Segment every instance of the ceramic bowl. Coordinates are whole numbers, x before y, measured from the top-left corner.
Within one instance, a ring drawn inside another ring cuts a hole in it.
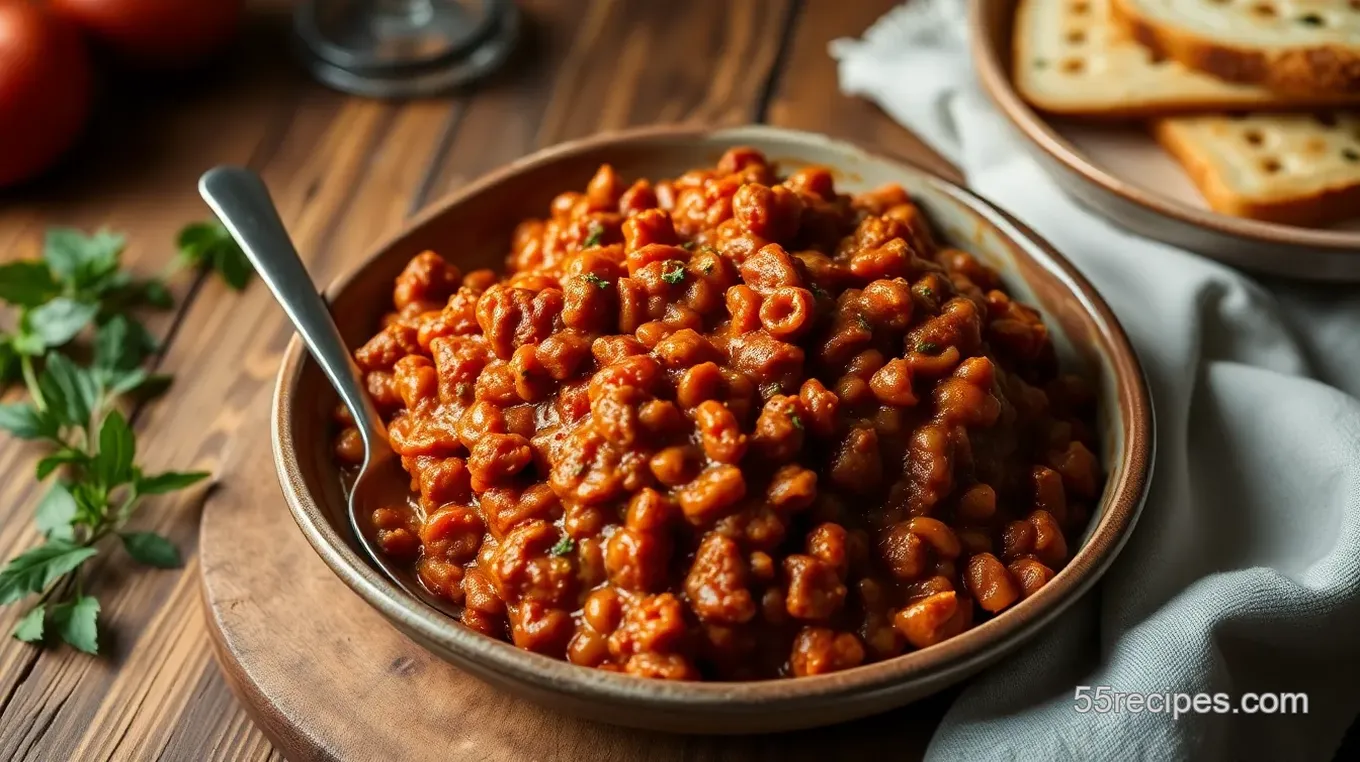
[[[1101,451],[1108,477],[1105,493],[1072,562],[1036,594],[997,617],[937,646],[830,675],[740,683],[665,682],[574,666],[475,633],[402,592],[369,564],[348,532],[339,472],[331,460],[331,413],[338,400],[296,339],[289,346],[278,378],[273,417],[276,464],[288,504],[309,543],[344,582],[408,636],[457,667],[530,701],[597,721],[678,732],[739,733],[786,730],[834,723],[898,707],[965,678],[1028,640],[1094,584],[1115,557],[1133,527],[1142,504],[1152,462],[1153,418],[1143,374],[1125,335],[1102,299],[1068,262],[1014,220],[968,192],[918,168],[816,135],[767,127],[710,129],[667,127],[605,135],[544,150],[488,175],[431,207],[327,291],[341,331],[353,347],[371,335],[390,306],[393,279],[410,257],[434,248],[465,269],[502,264],[514,223],[525,216],[542,214],[554,193],[584,186],[600,163],[610,162],[623,177],[667,177],[697,166],[711,166],[727,147],[749,144],[779,162],[785,171],[810,163],[832,167],[843,190],[862,190],[891,181],[905,185],[929,215],[944,240],[975,253],[1001,271],[1015,296],[1043,311],[1066,365],[1099,380]]]
[[[984,88],[997,107],[1019,131],[1031,153],[1063,189],[1079,203],[1131,231],[1247,270],[1299,279],[1350,282],[1360,281],[1360,220],[1326,228],[1308,228],[1233,217],[1211,211],[1180,166],[1163,151],[1140,124],[1100,124],[1047,117],[1035,111],[1017,94],[1011,80],[1012,28],[1018,0],[971,0],[969,25],[973,60]]]

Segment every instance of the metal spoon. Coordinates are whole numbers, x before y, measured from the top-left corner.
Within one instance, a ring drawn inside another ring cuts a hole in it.
[[[365,448],[365,458],[351,489],[347,509],[351,530],[376,567],[408,593],[455,618],[461,613],[452,603],[429,593],[408,569],[394,563],[378,550],[371,517],[377,508],[402,504],[408,499],[410,478],[391,446],[383,420],[365,390],[362,378],[324,301],[315,288],[275,208],[264,183],[254,172],[238,167],[216,167],[202,176],[198,185],[201,194],[243,250],[294,325],[300,337],[353,416]]]

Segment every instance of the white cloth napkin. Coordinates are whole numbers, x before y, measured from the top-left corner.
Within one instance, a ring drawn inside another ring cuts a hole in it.
[[[859,40],[837,40],[831,46],[844,92],[870,98],[963,169],[971,189],[1024,220],[1076,264],[1111,304],[1141,355],[1152,388],[1158,428],[1157,459],[1151,493],[1135,533],[1099,586],[1019,654],[972,681],[949,711],[929,747],[929,759],[1170,759],[1299,760],[1331,758],[1360,705],[1360,292],[1356,287],[1313,287],[1257,280],[1207,259],[1132,235],[1074,205],[1024,152],[1017,136],[979,89],[966,48],[963,0],[913,0],[882,18]],[[1233,705],[1247,692],[1307,693],[1307,715],[1202,714],[1078,712],[1077,685],[1130,693],[1227,693]]]

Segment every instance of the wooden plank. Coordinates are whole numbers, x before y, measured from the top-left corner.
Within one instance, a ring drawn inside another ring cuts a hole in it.
[[[527,0],[521,4],[531,25],[526,57],[468,104],[450,150],[436,171],[432,186],[436,197],[536,148],[599,132],[634,125],[671,122],[722,124],[750,122],[758,116],[760,99],[774,71],[785,22],[793,7],[793,0],[698,0],[686,4],[681,14],[670,4],[613,0]]]
[[[536,143],[543,146],[568,138],[635,124],[658,122],[734,123],[754,119],[756,105],[777,57],[784,20],[792,5],[784,0],[753,0],[737,3],[715,0],[689,3],[682,14],[666,4],[594,1],[563,67],[557,72],[556,83],[541,120]]]
[[[197,567],[196,561],[191,561],[182,572],[175,571],[155,574],[175,586],[151,613],[151,617],[142,628],[135,645],[119,665],[118,673],[95,704],[70,755],[70,759],[93,759],[111,757],[142,759],[151,757],[167,741],[172,725],[163,721],[166,716],[174,716],[192,695],[200,675],[211,666],[212,655],[202,636],[202,623],[195,602],[199,595],[193,574]],[[126,610],[126,598],[114,599],[121,616]]]
[[[857,142],[868,148],[907,158],[951,179],[961,180],[958,171],[870,102],[840,94],[835,63],[828,51],[829,41],[844,37],[859,37],[875,21],[897,5],[901,0],[859,0],[849,3],[838,0],[804,0],[769,106],[768,121],[772,124],[823,133]]]
[[[163,760],[246,760],[252,762],[278,762],[282,757],[245,712],[224,681],[215,661],[201,671],[195,690],[180,714],[170,724],[170,735],[157,758]],[[200,604],[192,608],[201,625],[204,616]]]
[[[419,205],[429,164],[440,144],[451,119],[456,119],[462,104],[439,100],[418,102],[403,106],[389,122],[384,139],[375,147],[353,201],[337,223],[333,234],[317,250],[311,273],[316,283],[325,284],[368,252],[378,239],[397,230],[413,207]]]
[[[533,147],[544,107],[552,90],[554,76],[561,72],[578,31],[597,25],[595,19],[609,4],[584,0],[524,0],[519,3],[523,17],[523,36],[516,54],[507,67],[477,89],[460,113],[457,129],[444,154],[432,165],[428,198],[434,199]]]

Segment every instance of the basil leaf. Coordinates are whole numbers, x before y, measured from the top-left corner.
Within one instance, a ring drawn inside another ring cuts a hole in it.
[[[134,283],[131,273],[123,270],[115,270],[98,279],[95,283],[88,284],[84,290],[99,295],[107,295],[111,297],[124,299],[127,304],[135,303],[140,287]],[[130,296],[132,301],[127,301]]]
[[[19,355],[9,337],[3,337],[0,341],[0,385],[18,377],[19,373]]]
[[[87,460],[87,456],[82,452],[70,449],[62,449],[40,460],[36,467],[36,478],[40,481],[45,479],[62,465],[77,463],[81,463]]]
[[[100,605],[97,599],[91,596],[81,596],[74,601],[55,606],[52,612],[52,619],[62,640],[72,646],[85,653],[94,654],[98,652],[98,641],[97,618],[100,611]]]
[[[249,260],[221,222],[215,221],[194,223],[181,230],[177,242],[181,258],[194,266],[206,266],[216,271],[232,289],[241,290],[247,285],[253,271]]]
[[[142,282],[135,280],[129,272],[122,270],[115,270],[100,278],[95,282],[87,284],[78,290],[79,295],[91,301],[97,301],[102,305],[104,316],[124,313],[147,302]]]
[[[176,243],[181,255],[195,264],[201,264],[207,253],[225,232],[225,228],[218,223],[211,221],[191,223],[180,230]]]
[[[140,322],[122,315],[116,315],[105,322],[96,332],[94,344],[94,366],[99,372],[107,387],[112,385],[110,380],[137,368],[157,346],[157,341]]]
[[[105,383],[111,396],[120,396],[136,389],[146,382],[150,375],[146,370],[139,368],[124,372],[113,372],[105,376]]]
[[[110,387],[110,393],[116,395],[128,394],[134,392],[137,399],[148,400],[163,394],[171,385],[173,377],[167,374],[146,373],[139,371],[135,371],[118,378]]]
[[[136,349],[139,356],[143,359],[160,349],[160,341],[137,319],[128,317],[128,337],[129,347]]]
[[[61,288],[46,263],[35,261],[17,261],[0,266],[0,299],[17,306],[26,307],[35,307],[44,303],[61,293]]]
[[[102,370],[111,370],[124,369],[136,366],[141,359],[135,355],[135,351],[129,344],[129,323],[126,317],[117,314],[100,326],[96,332],[94,342],[94,366]]]
[[[233,239],[229,243],[221,245],[214,251],[213,262],[214,269],[219,273],[228,286],[237,291],[241,291],[248,285],[253,272],[253,268],[249,260]]]
[[[160,309],[168,309],[174,306],[174,297],[163,282],[159,280],[149,280],[141,285],[142,297],[147,304]]]
[[[47,344],[43,339],[29,329],[21,319],[19,333],[13,336],[11,344],[18,355],[26,355],[32,357],[40,357],[47,351]]]
[[[43,637],[44,622],[46,614],[45,604],[38,604],[31,609],[16,625],[13,631],[13,637],[21,641],[31,643],[41,641]]]
[[[58,278],[79,287],[85,287],[99,281],[117,268],[125,243],[124,237],[101,230],[88,237],[78,230],[67,228],[50,228],[46,233],[43,252],[43,258]]]
[[[36,508],[35,523],[38,529],[50,538],[65,540],[73,539],[71,525],[77,515],[77,504],[67,486],[61,482],[55,482]]]
[[[109,488],[132,481],[133,473],[133,462],[135,455],[135,435],[120,411],[114,409],[106,417],[99,431],[99,451],[94,460],[93,471],[105,486]]]
[[[181,565],[181,558],[178,550],[169,540],[154,532],[119,533],[126,551],[138,562],[158,568],[175,568]]]
[[[52,539],[45,544],[32,549],[12,559],[0,573],[0,605],[7,605],[31,593],[40,593],[61,576],[71,571],[98,552],[93,548],[78,545],[68,540]]]
[[[90,419],[92,411],[98,400],[98,385],[90,373],[77,365],[63,354],[49,353],[46,358],[44,369],[37,382],[49,409],[62,424],[84,427]]]
[[[0,404],[0,429],[4,429],[20,439],[29,440],[57,437],[58,427],[53,419],[29,403]]]
[[[99,310],[99,305],[76,301],[67,297],[57,297],[28,312],[22,321],[26,330],[41,338],[48,347],[62,346],[73,338],[94,319]]]
[[[72,524],[95,525],[108,511],[108,499],[107,492],[99,485],[92,484],[89,478],[71,483],[69,487],[77,506],[77,514]]]
[[[211,476],[209,472],[166,472],[155,476],[139,478],[135,483],[137,493],[147,495],[167,493],[183,489]]]

